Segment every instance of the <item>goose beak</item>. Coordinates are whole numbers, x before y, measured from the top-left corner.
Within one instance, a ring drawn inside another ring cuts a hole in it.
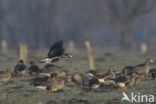
[[[156,62],[155,61],[151,59],[151,62],[152,64]]]

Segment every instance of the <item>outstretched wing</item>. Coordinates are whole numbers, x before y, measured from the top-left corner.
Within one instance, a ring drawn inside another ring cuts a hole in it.
[[[64,53],[63,42],[62,40],[61,40],[57,42],[51,46],[48,54],[48,58],[50,58],[62,55]]]

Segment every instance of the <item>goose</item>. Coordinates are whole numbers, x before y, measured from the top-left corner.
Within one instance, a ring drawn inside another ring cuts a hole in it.
[[[114,80],[116,77],[116,73],[114,72],[116,68],[116,66],[115,65],[111,65],[108,70],[108,72],[100,76],[97,76],[102,84],[102,81],[104,85],[110,85],[115,84]]]
[[[74,72],[72,76],[72,80],[75,84],[75,86],[78,86],[83,87],[84,83],[84,79],[83,75],[78,72],[78,69],[74,69]]]
[[[136,79],[137,75],[136,73],[133,73],[132,76],[128,77],[122,76],[118,77],[115,79],[116,85],[117,85],[119,89],[117,90],[123,90],[125,93],[127,90],[127,86],[133,86],[135,82],[135,77]]]
[[[54,80],[55,80],[57,75],[54,73],[49,77],[50,76],[44,76],[35,78],[33,82],[33,84],[38,90],[39,93],[40,91],[40,89],[45,90],[46,90],[46,89],[53,81]]]
[[[38,66],[32,61],[30,61],[30,65],[29,72],[31,75],[38,75],[38,74],[40,70]]]
[[[53,44],[50,48],[50,49],[48,53],[48,57],[39,61],[39,63],[52,63],[57,62],[65,58],[72,58],[72,55],[70,54],[65,53],[65,49],[63,47],[63,41],[61,40]]]
[[[100,87],[101,84],[99,79],[95,77],[91,79],[88,81],[89,90],[92,92],[96,89]]]
[[[49,95],[50,95],[54,94],[52,93],[55,92],[61,89],[65,86],[65,81],[66,83],[65,79],[61,78],[56,78],[58,79],[54,79],[51,83],[51,84],[47,86],[46,90],[47,90]]]
[[[18,64],[14,67],[14,73],[20,74],[24,75],[25,74],[27,69],[25,63],[24,65],[24,61],[23,60],[19,60]]]
[[[13,69],[11,68],[7,68],[6,71],[0,71],[0,84],[3,82],[9,81],[11,77],[11,73]]]
[[[147,76],[149,72],[149,65],[153,63],[155,63],[155,61],[151,59],[146,59],[146,61],[142,64],[141,64],[134,66],[126,66],[122,71],[125,76],[131,76],[133,72],[134,73],[136,72],[139,73],[144,73],[144,76]]]

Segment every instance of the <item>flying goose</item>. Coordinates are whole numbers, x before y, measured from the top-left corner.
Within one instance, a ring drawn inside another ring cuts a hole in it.
[[[65,53],[65,49],[63,47],[63,41],[61,40],[53,44],[50,48],[49,52],[48,53],[48,57],[39,61],[41,63],[52,63],[57,62],[65,58],[70,58],[73,56],[71,54],[67,54]]]

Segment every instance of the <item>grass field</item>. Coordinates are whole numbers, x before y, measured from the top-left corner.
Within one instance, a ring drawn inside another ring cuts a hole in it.
[[[120,104],[120,103],[122,96],[122,92],[117,91],[117,89],[113,87],[107,87],[109,86],[102,87],[95,92],[93,93],[88,92],[83,89],[72,87],[74,85],[71,83],[64,87],[63,91],[58,92],[51,96],[48,95],[46,91],[41,91],[39,94],[36,89],[33,85],[30,84],[30,79],[34,78],[31,76],[26,76],[24,77],[19,77],[11,78],[11,80],[7,82],[0,85],[0,104]],[[95,65],[96,69],[107,69],[111,65],[115,65],[117,66],[117,70],[121,71],[125,65],[136,65],[141,63],[145,61],[146,58],[149,58],[156,59],[156,53],[152,52],[146,53],[148,54],[144,54],[137,52],[118,52],[120,51],[112,52],[111,51],[112,55],[108,56],[104,56],[107,51],[103,50],[94,50],[95,61]],[[70,59],[66,59],[62,61],[56,63],[56,65],[60,66],[73,72],[73,69],[76,68],[80,71],[79,72],[85,75],[85,71],[89,70],[87,54],[85,50],[76,50],[72,53],[74,58]],[[127,93],[129,96],[131,92],[137,93],[139,92],[142,94],[151,94],[155,96],[156,98],[156,82],[152,80],[150,79],[152,78],[148,78],[143,82],[142,82],[137,86],[133,86],[129,88],[128,89]],[[14,67],[16,64],[18,60],[18,51],[13,50],[3,54],[5,53],[0,53],[0,70],[4,70],[8,67]],[[29,51],[28,59],[28,63],[31,60],[37,61],[42,58],[47,56],[46,55],[48,50],[42,50],[38,51]],[[41,68],[46,64],[38,64]],[[150,66],[152,67],[156,67],[156,63]],[[130,104],[127,102],[123,102],[123,104]],[[152,104],[156,104],[156,100],[155,98],[155,103]]]

